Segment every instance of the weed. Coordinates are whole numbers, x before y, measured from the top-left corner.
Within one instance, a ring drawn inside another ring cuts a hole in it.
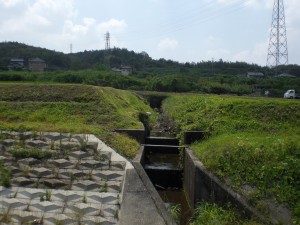
[[[73,207],[73,212],[74,210],[73,216],[74,214],[74,219],[76,220],[76,224],[79,225],[84,225],[82,221],[83,218],[85,213],[84,209],[76,208],[78,207]]]
[[[30,157],[38,159],[47,159],[51,158],[55,156],[55,153],[51,151],[47,150],[40,150],[37,148],[32,148],[26,147],[28,148],[12,148],[7,151],[14,156],[13,157],[17,158],[16,159],[30,158]]]
[[[11,170],[9,169],[5,169],[1,163],[0,165],[0,169],[1,181],[1,185],[8,188],[9,187],[11,187]]]
[[[172,219],[178,224],[179,224],[181,215],[181,205],[179,204],[171,204],[168,208],[168,210],[170,214]]]
[[[30,173],[30,169],[31,169],[29,165],[25,165],[23,169],[23,170],[25,177],[29,177]]]
[[[37,180],[36,180],[35,184],[35,188],[39,188],[40,187],[40,183],[39,179]]]
[[[189,225],[208,224],[206,225],[213,224],[227,225],[232,224],[249,224],[258,225],[260,224],[252,220],[250,221],[242,218],[230,205],[222,207],[214,203],[202,202],[196,207],[194,214],[194,220]]]
[[[82,151],[86,151],[86,149],[88,142],[88,135],[84,135],[82,138],[81,136],[79,137],[80,149]]]
[[[74,173],[73,172],[69,172],[69,175],[71,183],[73,183],[75,179],[77,179]]]
[[[118,193],[117,198],[117,205],[120,205],[121,203],[120,195]]]
[[[104,154],[98,153],[97,153],[94,155],[94,159],[98,161],[105,161],[106,158]]]
[[[10,223],[11,221],[11,214],[9,209],[3,209],[0,216],[0,222],[3,223]]]
[[[90,181],[94,180],[93,177],[93,170],[91,170],[89,171],[87,177],[88,175],[88,180],[92,180]]]
[[[87,203],[87,197],[85,192],[82,198],[82,201],[83,203]]]
[[[59,148],[62,152],[63,149],[62,148],[62,141],[63,137],[61,129],[59,132]]]
[[[56,167],[52,168],[52,172],[53,176],[57,179],[59,178],[59,168],[54,168]]]
[[[64,224],[62,220],[56,220],[55,225],[64,225]]]
[[[74,168],[78,170],[80,170],[81,166],[81,162],[82,161],[78,160],[75,165]]]
[[[47,189],[45,192],[46,193],[41,194],[40,199],[41,203],[43,201],[51,201],[51,199],[52,191]]]
[[[29,212],[30,210],[30,203],[27,203],[25,210],[25,211]]]
[[[69,133],[68,137],[68,141],[71,141],[73,137],[73,134],[71,133]]]
[[[99,192],[107,192],[108,190],[108,185],[106,181],[105,182],[103,185],[102,184],[99,190]]]
[[[46,190],[46,194],[45,192],[46,197],[46,201],[51,201],[51,199],[52,191],[50,190]]]
[[[114,217],[115,219],[119,219],[119,210],[117,208],[114,213]]]
[[[50,145],[50,149],[53,150],[55,149],[55,141],[53,140],[51,140]]]
[[[63,158],[68,160],[70,155],[70,150],[67,148],[65,148],[62,150],[63,154]]]

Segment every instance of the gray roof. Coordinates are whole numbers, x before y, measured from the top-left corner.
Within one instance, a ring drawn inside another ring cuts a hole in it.
[[[45,62],[45,61],[39,58],[33,58],[28,60],[30,62]]]
[[[247,76],[257,76],[260,77],[265,75],[261,72],[247,72]]]

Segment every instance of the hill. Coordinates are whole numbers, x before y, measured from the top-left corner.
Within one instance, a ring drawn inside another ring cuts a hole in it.
[[[63,53],[50,50],[43,48],[31,46],[24,44],[16,42],[4,42],[0,43],[0,66],[3,70],[9,63],[11,58],[22,58],[26,60],[33,58],[39,57],[47,62],[48,66],[51,70],[64,70],[70,68],[71,62],[70,58],[66,55]]]
[[[25,44],[14,42],[2,42],[0,45],[0,68],[5,69],[7,66],[11,58],[23,58],[25,59],[39,57],[46,61],[49,70],[83,70],[87,69],[98,70],[109,69],[115,67],[119,67],[122,65],[131,66],[134,72],[133,76],[146,77],[156,75],[186,75],[201,76],[224,75],[236,75],[245,74],[249,71],[257,71],[265,73],[267,75],[275,75],[275,70],[260,66],[255,64],[250,64],[243,62],[227,62],[220,59],[216,61],[189,62],[183,63],[165,59],[161,59],[157,60],[153,59],[145,52],[138,53],[124,49],[115,48],[108,51],[102,50],[87,51],[70,54],[66,54],[38,47],[30,46]],[[285,73],[300,76],[300,67],[297,65],[290,65],[286,66],[281,66],[277,68],[277,74]]]

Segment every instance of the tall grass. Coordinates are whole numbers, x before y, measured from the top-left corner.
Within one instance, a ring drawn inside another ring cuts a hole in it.
[[[195,219],[189,224],[192,225],[235,225],[233,224],[240,225],[259,225],[259,223],[252,220],[250,220],[250,221],[240,217],[240,215],[230,206],[223,207],[219,206],[213,203],[201,202],[195,210],[194,217]]]

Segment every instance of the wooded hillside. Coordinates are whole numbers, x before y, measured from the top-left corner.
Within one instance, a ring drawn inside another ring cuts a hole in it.
[[[276,74],[276,71],[271,69],[254,64],[250,64],[243,62],[228,62],[221,59],[214,61],[191,62],[181,63],[175,61],[164,59],[153,60],[146,52],[138,53],[124,49],[115,48],[108,51],[102,50],[87,51],[70,54],[66,54],[43,48],[31,46],[16,42],[2,42],[0,45],[0,67],[2,70],[6,70],[11,58],[22,58],[26,59],[38,57],[45,60],[48,66],[48,70],[52,71],[61,70],[83,70],[87,69],[98,70],[104,70],[123,65],[132,67],[133,71],[133,76],[146,77],[156,75],[186,75],[201,76],[224,75],[243,75],[249,72],[262,72],[268,76],[272,76]],[[285,66],[281,66],[277,68],[277,74],[286,73],[300,77],[300,66],[296,65],[289,65]]]

